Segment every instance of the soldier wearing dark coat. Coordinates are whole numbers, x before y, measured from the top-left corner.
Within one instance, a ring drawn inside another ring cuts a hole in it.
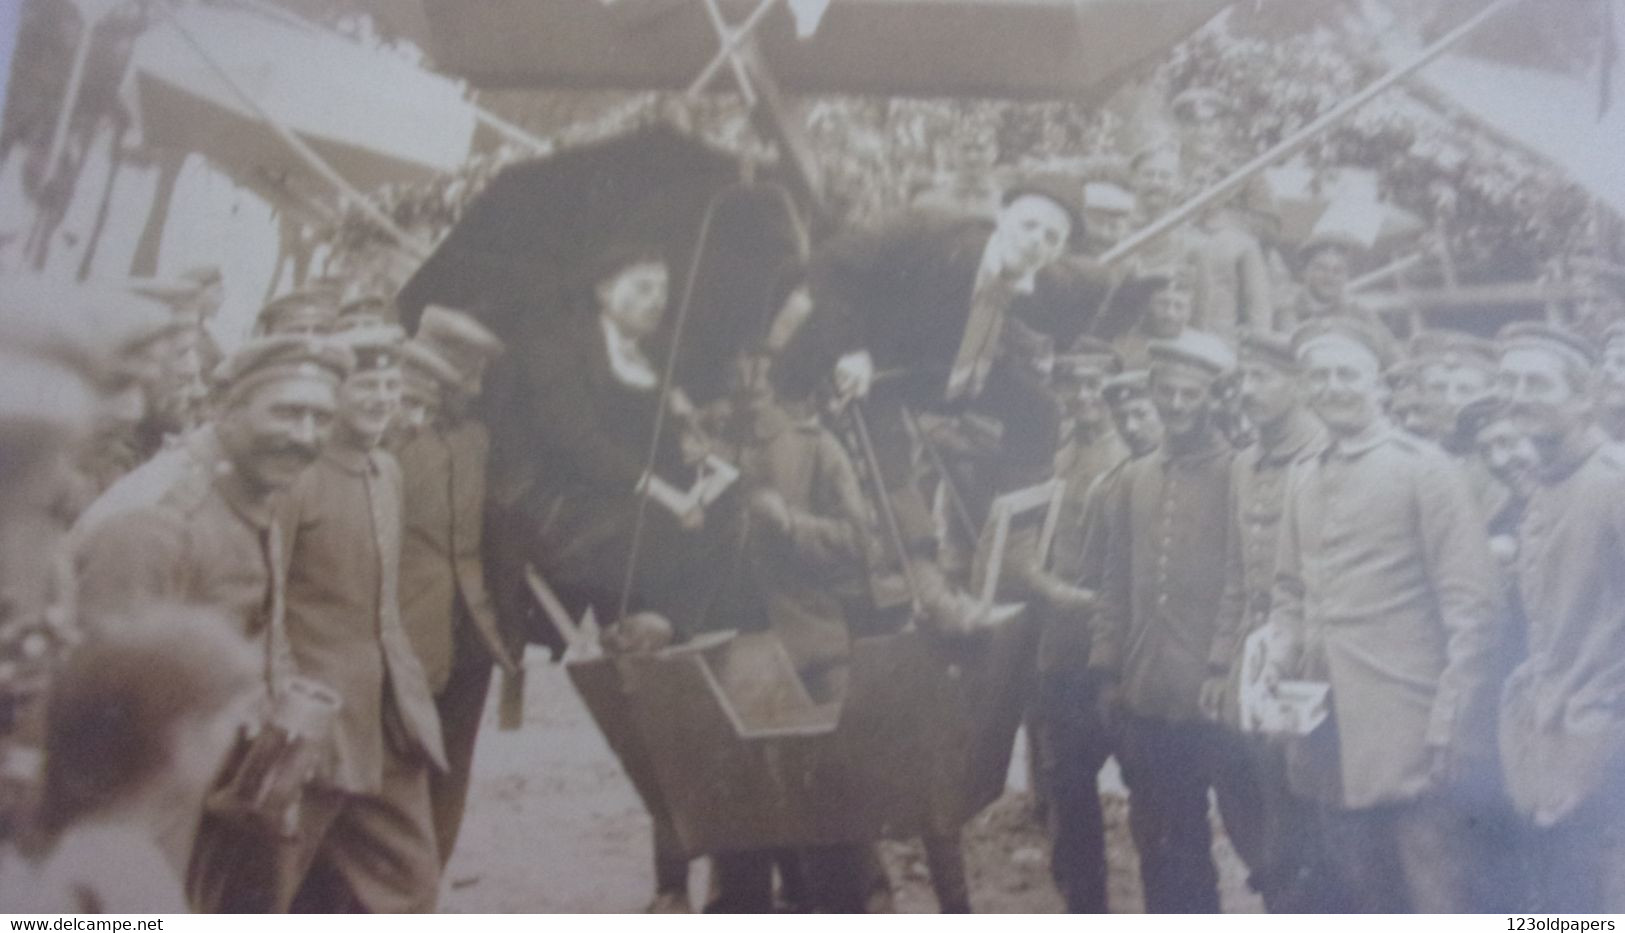
[[[403,347],[403,388],[422,400],[421,422],[403,433],[394,450],[402,470],[404,501],[400,599],[402,624],[422,664],[441,720],[448,770],[431,774],[430,793],[441,863],[449,860],[458,835],[468,791],[474,749],[494,665],[516,675],[519,667],[505,640],[485,584],[482,551],[488,433],[483,423],[468,416],[469,404],[479,395],[484,364],[501,352],[501,342],[469,316],[431,305],[421,319],[417,336]]]
[[[1241,725],[1236,700],[1246,639],[1267,622],[1274,583],[1277,539],[1288,478],[1295,465],[1320,453],[1326,444],[1324,429],[1302,403],[1296,363],[1287,336],[1248,330],[1239,339],[1241,407],[1260,435],[1256,445],[1239,453],[1232,471],[1230,539],[1226,554],[1226,576],[1203,698],[1204,712],[1224,727],[1223,753],[1232,788],[1242,786],[1245,805],[1224,809],[1225,828],[1253,860],[1249,882],[1272,912],[1305,912],[1336,903],[1326,896],[1313,810],[1291,794],[1286,777],[1286,764],[1278,741],[1236,734]]]
[[[1217,912],[1219,905],[1207,812],[1208,789],[1216,782],[1216,728],[1201,717],[1199,699],[1215,632],[1215,615],[1224,584],[1222,556],[1227,545],[1232,451],[1210,422],[1213,382],[1235,365],[1232,351],[1218,337],[1188,330],[1175,340],[1152,342],[1151,393],[1167,435],[1157,454],[1132,462],[1114,482],[1104,508],[1106,542],[1099,623],[1088,664],[1109,682],[1102,688],[1106,705],[1120,707],[1121,737],[1118,755],[1130,793],[1130,824],[1139,852],[1148,912]]]

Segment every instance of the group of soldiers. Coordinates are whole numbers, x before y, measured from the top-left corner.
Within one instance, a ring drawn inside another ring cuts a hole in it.
[[[1362,308],[1346,287],[1359,245],[1327,234],[1290,255],[1267,235],[1271,209],[1259,191],[1145,248],[1126,269],[1097,266],[1109,195],[1091,205],[1078,183],[1036,172],[1005,185],[992,216],[915,209],[873,228],[839,231],[785,271],[770,301],[742,317],[724,395],[696,406],[662,371],[673,271],[658,244],[618,244],[581,272],[580,306],[533,331],[498,334],[470,313],[431,304],[408,338],[391,300],[311,287],[267,304],[251,338],[215,366],[165,441],[119,470],[83,470],[111,400],[132,391],[152,404],[175,346],[197,346],[197,319],[23,308],[3,316],[4,666],[8,781],[43,753],[35,797],[7,808],[13,849],[0,864],[0,896],[89,909],[432,911],[463,814],[474,747],[495,669],[516,676],[537,585],[572,613],[590,607],[605,624],[607,650],[648,651],[716,625],[775,632],[814,703],[843,699],[856,634],[910,624],[936,638],[971,641],[1008,618],[970,593],[966,556],[998,495],[1058,479],[1060,512],[1050,554],[1035,533],[1010,536],[1000,600],[1024,602],[1042,628],[1030,729],[1056,884],[1071,911],[1108,910],[1100,771],[1111,756],[1121,764],[1148,911],[1218,911],[1208,793],[1265,906],[1278,911],[1618,910],[1625,901],[1625,827],[1614,801],[1625,777],[1625,504],[1625,324],[1591,340],[1544,321],[1510,324],[1492,340],[1389,321]],[[861,910],[884,902],[885,872],[867,845],[718,856],[711,908]],[[1136,156],[1125,211],[1150,221],[1168,207],[1179,157],[1165,148]],[[1328,688],[1313,728],[1264,732],[1253,707],[1304,685]],[[670,825],[656,819],[657,907],[687,908],[687,861]],[[943,907],[969,909],[956,840],[926,843]],[[492,367],[521,423],[493,433],[480,402]]]
[[[78,450],[97,449],[121,381],[142,393],[171,386],[162,363],[198,321],[123,308],[127,320],[111,334],[63,308],[13,308],[5,326],[8,355],[29,363],[7,379],[9,426],[35,430],[43,515],[8,514],[7,534],[36,534],[8,552],[7,592],[17,591],[19,574],[61,558],[58,589],[8,603],[8,763],[16,769],[30,747],[44,752],[44,777],[35,793],[8,801],[10,904],[62,910],[431,910],[461,821],[475,739],[494,668],[517,670],[514,650],[498,633],[480,566],[487,432],[468,412],[501,341],[465,313],[430,307],[409,340],[385,300],[340,302],[335,291],[316,289],[273,301],[260,315],[255,334],[213,370],[197,417],[77,510],[61,494],[93,482],[72,466]],[[152,672],[108,670],[133,657],[153,664]],[[156,740],[136,755],[129,742],[142,734]],[[131,368],[146,351],[160,366]],[[46,553],[22,565],[25,548]]]

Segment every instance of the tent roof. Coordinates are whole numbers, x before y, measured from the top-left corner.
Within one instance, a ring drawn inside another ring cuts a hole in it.
[[[1568,176],[1620,215],[1625,217],[1625,172],[1619,171],[1619,155],[1625,152],[1625,95],[1616,91],[1612,106],[1599,117],[1597,81],[1582,81],[1555,71],[1510,65],[1456,53],[1439,59],[1419,73],[1420,80],[1490,127],[1563,170]],[[1616,74],[1616,88],[1622,75]]]
[[[767,64],[785,91],[932,97],[1084,98],[1110,91],[1126,72],[1179,41],[1217,14],[1228,0],[832,0],[814,36],[797,40],[791,11],[782,3],[766,16],[758,33]],[[422,0],[430,31],[430,49],[437,66],[482,86],[684,89],[719,50],[702,3],[657,0]],[[741,22],[758,0],[721,0],[731,22]]]

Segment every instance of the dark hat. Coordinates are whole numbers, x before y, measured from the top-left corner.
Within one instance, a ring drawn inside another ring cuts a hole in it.
[[[1108,405],[1119,406],[1133,400],[1149,397],[1149,372],[1143,368],[1123,372],[1108,379],[1102,387],[1102,396]]]
[[[1264,360],[1280,367],[1295,368],[1297,363],[1290,336],[1278,332],[1255,328],[1245,328],[1237,334],[1239,358]]]
[[[1496,347],[1491,342],[1463,332],[1447,330],[1428,330],[1416,334],[1409,342],[1410,357],[1421,365],[1442,364],[1453,368],[1466,366],[1493,372],[1497,363]]]
[[[1307,347],[1323,340],[1338,338],[1353,342],[1365,348],[1375,356],[1381,368],[1385,370],[1395,362],[1397,355],[1393,338],[1389,332],[1380,325],[1349,315],[1326,315],[1304,322],[1292,334],[1292,347],[1295,358],[1301,360]]]
[[[452,384],[467,390],[477,385],[479,373],[485,363],[502,355],[504,348],[500,339],[477,320],[466,313],[437,305],[430,305],[424,311],[415,341],[423,345],[457,372],[457,380]]]
[[[1075,240],[1081,237],[1085,223],[1083,212],[1083,185],[1079,180],[1051,172],[1029,172],[1015,179],[1005,187],[1000,202],[1006,207],[1022,196],[1035,196],[1050,200],[1065,211],[1071,222],[1071,238]]]
[[[348,348],[328,338],[282,335],[256,338],[247,342],[217,368],[213,378],[217,387],[229,396],[238,395],[260,385],[285,379],[310,379],[324,381],[336,387],[354,369],[354,356]]]
[[[631,241],[614,243],[599,251],[586,266],[584,285],[596,287],[628,267],[646,262],[669,263],[664,247],[658,243]]]
[[[1236,364],[1235,353],[1225,341],[1213,334],[1188,328],[1177,337],[1169,339],[1159,339],[1148,341],[1147,350],[1153,368],[1162,365],[1182,365],[1195,368],[1216,377],[1234,369]]]
[[[402,350],[402,373],[403,389],[407,394],[438,401],[446,387],[457,387],[463,384],[463,374],[431,346],[418,339],[406,341]]]
[[[1542,322],[1526,321],[1508,324],[1499,331],[1496,338],[1496,347],[1499,354],[1503,355],[1510,350],[1524,348],[1541,349],[1555,354],[1584,369],[1593,366],[1597,361],[1597,353],[1593,346],[1572,331]]]
[[[261,309],[256,320],[255,331],[259,336],[270,335],[298,326],[309,326],[322,333],[331,330],[337,316],[338,306],[336,298],[328,292],[320,290],[303,290],[284,295],[272,300]]]
[[[402,358],[402,346],[405,341],[405,333],[400,327],[392,324],[370,324],[338,331],[332,339],[349,350],[355,357],[354,372],[388,369],[400,365]]]

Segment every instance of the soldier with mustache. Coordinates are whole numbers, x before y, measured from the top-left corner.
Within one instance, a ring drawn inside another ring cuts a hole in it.
[[[283,525],[276,517],[276,502],[318,456],[332,428],[338,388],[354,363],[349,350],[323,341],[287,335],[253,340],[226,361],[216,375],[219,398],[213,419],[179,445],[166,450],[116,483],[84,513],[75,529],[78,595],[82,617],[90,630],[145,607],[184,604],[212,607],[265,653],[268,680],[279,665],[285,575]],[[193,858],[189,894],[196,910],[264,907],[269,878],[262,836],[232,820],[206,818]]]
[[[1266,684],[1290,677],[1330,683],[1331,713],[1326,723],[1288,749],[1291,789],[1315,803],[1335,872],[1362,912],[1456,912],[1472,909],[1474,871],[1464,787],[1490,767],[1493,671],[1498,621],[1496,584],[1484,526],[1458,467],[1438,448],[1394,427],[1384,415],[1382,370],[1392,359],[1391,339],[1381,326],[1350,317],[1326,317],[1309,322],[1294,333],[1293,344],[1311,406],[1331,438],[1324,452],[1297,465],[1285,493],[1263,671]]]
[[[1594,357],[1588,344],[1576,336],[1545,324],[1510,324],[1499,336],[1498,392],[1508,400],[1510,417],[1533,444],[1538,457],[1535,485],[1518,526],[1517,580],[1529,626],[1527,655],[1507,683],[1501,705],[1500,744],[1507,789],[1515,808],[1531,828],[1528,870],[1539,909],[1568,912],[1616,912],[1625,908],[1625,819],[1618,804],[1625,779],[1625,615],[1625,463],[1596,427],[1591,397]]]

